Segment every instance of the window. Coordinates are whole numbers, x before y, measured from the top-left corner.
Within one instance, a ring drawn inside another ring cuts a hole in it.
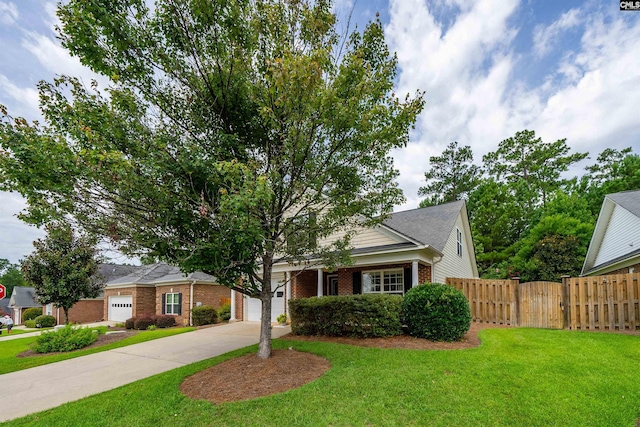
[[[457,253],[459,257],[462,257],[462,234],[460,230],[458,229],[456,229],[457,233]]]
[[[401,268],[396,270],[366,271],[362,273],[362,293],[380,293],[397,294],[402,295],[404,292],[404,272]]]
[[[181,308],[180,306],[181,302],[180,293],[166,293],[165,296],[165,314],[173,314],[177,315],[181,314]]]

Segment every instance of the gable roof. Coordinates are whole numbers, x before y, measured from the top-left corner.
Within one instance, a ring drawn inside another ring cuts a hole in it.
[[[32,287],[14,286],[9,305],[13,307],[39,307],[42,305],[37,302],[35,288]]]
[[[157,284],[179,282],[193,281],[214,283],[216,281],[215,277],[201,272],[195,272],[187,274],[182,273],[178,267],[172,266],[165,263],[154,264],[137,267],[136,270],[125,276],[115,278],[107,282],[107,286],[145,285],[152,286]]]
[[[446,243],[457,219],[460,212],[466,205],[464,201],[460,200],[444,204],[393,213],[382,222],[384,226],[424,245],[428,245],[442,253]]]
[[[618,213],[626,212],[627,220],[636,217],[640,222],[640,190],[634,190],[610,194],[605,196],[585,259],[582,270],[581,275],[585,275],[592,274],[598,271],[640,255],[637,243],[634,248],[632,241],[628,246],[629,250],[626,252],[618,251],[618,256],[602,261],[596,266],[603,243],[608,232],[612,232],[611,224],[615,222],[611,220],[615,210],[622,208]],[[619,225],[614,228],[616,233],[625,235],[625,237],[631,238],[635,230],[622,230]],[[618,247],[620,248],[627,247],[627,245]]]
[[[129,265],[107,264],[99,264],[97,274],[104,283],[106,283],[117,278],[126,276],[133,273],[142,267],[141,266]]]

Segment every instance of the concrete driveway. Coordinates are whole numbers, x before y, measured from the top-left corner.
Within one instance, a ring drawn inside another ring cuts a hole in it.
[[[0,382],[3,388],[3,396],[0,400],[0,422],[9,420],[47,409],[105,391],[166,371],[220,355],[259,342],[260,322],[237,322],[203,329],[107,351],[7,374],[0,375]],[[273,338],[278,338],[290,332],[290,327],[273,327]]]

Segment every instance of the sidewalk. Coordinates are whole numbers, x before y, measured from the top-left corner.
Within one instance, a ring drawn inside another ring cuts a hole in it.
[[[58,406],[62,404],[115,388],[150,376],[226,353],[259,342],[260,322],[238,322],[203,329],[76,358],[2,375],[0,381],[5,392],[0,400],[0,422],[9,420]],[[278,338],[290,332],[290,327],[272,327],[273,338]],[[29,336],[22,333],[15,338]]]

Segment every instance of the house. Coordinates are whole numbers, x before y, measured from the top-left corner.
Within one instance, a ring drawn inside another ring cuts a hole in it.
[[[35,288],[31,287],[15,286],[9,301],[9,306],[13,313],[11,313],[13,318],[14,324],[18,325],[23,323],[22,318],[22,314],[26,309],[34,307],[41,307],[41,304],[37,303]]]
[[[187,274],[182,273],[179,268],[163,263],[157,263],[140,267],[131,273],[108,281],[104,289],[103,310],[103,318],[113,321],[123,322],[132,317],[155,314],[164,314],[175,315],[177,324],[192,324],[191,309],[196,306],[205,305],[210,305],[219,310],[222,304],[230,302],[230,289],[217,283],[213,276],[198,272]]]
[[[633,190],[606,195],[601,209],[587,253],[581,274],[583,276],[640,272],[640,190]]]
[[[85,323],[98,322],[105,319],[104,314],[104,297],[102,292],[98,297],[89,299],[82,299],[72,306],[69,310],[68,314],[70,323]],[[137,266],[129,265],[122,265],[103,263],[98,266],[97,280],[106,283],[119,277],[122,277],[132,273],[141,267]],[[48,304],[43,307],[43,313],[55,317],[57,324],[65,324],[64,309],[56,307],[52,304]]]
[[[444,283],[447,277],[478,278],[478,272],[465,201],[456,201],[445,204],[393,213],[377,227],[359,229],[352,240],[352,264],[331,271],[320,264],[306,270],[284,262],[273,265],[272,290],[276,290],[272,301],[272,323],[280,313],[286,313],[288,299],[328,295],[348,295],[366,293],[385,293],[402,295],[412,287],[426,281]],[[256,321],[261,319],[261,301],[232,292],[232,314],[237,319]]]

